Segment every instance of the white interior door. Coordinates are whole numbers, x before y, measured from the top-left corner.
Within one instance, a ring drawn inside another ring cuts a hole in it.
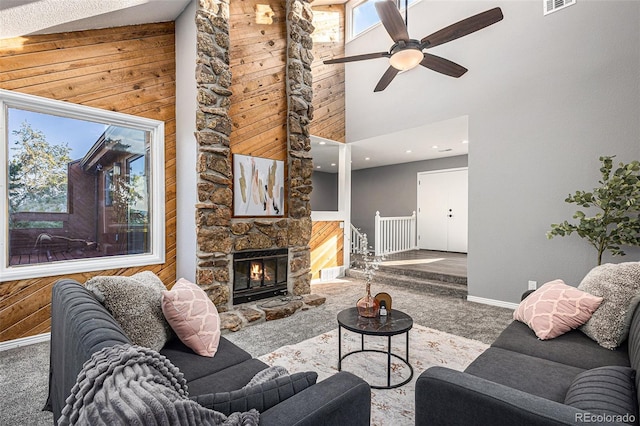
[[[418,210],[417,214],[418,242],[418,247],[422,249],[444,251],[467,252],[468,214],[468,169],[460,169],[418,173]]]
[[[418,210],[417,214],[418,228],[418,247],[422,249],[444,251],[448,251],[448,240],[447,225],[448,219],[445,208],[448,198],[446,184],[446,176],[442,173],[422,173],[418,175]]]
[[[468,233],[468,169],[447,173],[447,177],[449,181],[448,214],[448,251],[467,253]]]

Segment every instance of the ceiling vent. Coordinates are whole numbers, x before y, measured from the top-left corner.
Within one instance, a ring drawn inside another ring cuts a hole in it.
[[[576,3],[576,0],[543,0],[544,11],[544,15],[546,15],[557,11],[563,9]]]

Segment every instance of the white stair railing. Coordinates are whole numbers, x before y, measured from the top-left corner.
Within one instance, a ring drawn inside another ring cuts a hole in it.
[[[395,253],[417,249],[416,230],[416,212],[414,211],[411,216],[387,217],[381,217],[378,210],[375,217],[375,256],[382,256]]]
[[[365,246],[367,245],[366,240],[366,234],[361,233],[358,229],[351,224],[351,236],[350,240],[351,244],[351,253],[356,254],[362,254],[364,250],[369,249]]]

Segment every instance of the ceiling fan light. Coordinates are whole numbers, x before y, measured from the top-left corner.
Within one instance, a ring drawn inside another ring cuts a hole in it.
[[[422,61],[424,56],[421,50],[417,49],[403,49],[405,50],[400,50],[394,53],[389,59],[390,65],[400,71],[404,71],[409,70],[416,67]]]

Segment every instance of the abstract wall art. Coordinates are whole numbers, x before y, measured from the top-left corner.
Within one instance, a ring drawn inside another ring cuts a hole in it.
[[[234,154],[233,158],[234,182],[234,216],[284,216],[284,161]]]

